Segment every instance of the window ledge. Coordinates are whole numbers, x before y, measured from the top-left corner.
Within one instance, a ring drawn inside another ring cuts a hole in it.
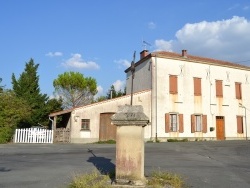
[[[80,131],[90,132],[90,129],[80,129]]]

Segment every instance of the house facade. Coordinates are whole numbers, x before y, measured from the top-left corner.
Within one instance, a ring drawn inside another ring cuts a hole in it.
[[[209,140],[234,140],[247,139],[248,135],[247,132],[250,128],[247,118],[249,114],[248,107],[250,107],[249,92],[250,94],[250,82],[249,78],[250,72],[250,67],[223,61],[189,55],[185,49],[180,54],[169,52],[157,52],[149,53],[146,49],[140,53],[140,59],[135,65],[135,74],[133,82],[133,105],[143,105],[144,113],[150,118],[150,124],[145,127],[145,140],[157,140],[166,141],[170,139]],[[67,116],[64,126],[70,129],[70,141],[74,143],[82,143],[93,142],[103,140],[115,139],[115,135],[116,127],[111,124],[110,118],[117,110],[119,105],[130,105],[131,95],[132,76],[129,68],[125,70],[127,79],[126,84],[127,95],[125,96],[60,112],[50,114],[50,118],[53,118],[54,128],[57,128],[56,122],[57,116]]]
[[[249,79],[250,73],[250,67],[218,60],[188,55],[186,50],[182,50],[181,54],[169,52],[162,52],[148,53],[148,51],[141,52],[141,59],[136,65],[134,84],[134,91],[138,91],[148,89],[152,90],[151,100],[152,106],[151,114],[152,134],[156,138],[163,140],[171,138],[194,140],[224,140],[247,139],[247,131],[250,127],[247,121],[248,110],[247,109],[250,105],[249,95],[250,91]],[[125,72],[127,73],[127,90],[129,93],[131,86],[131,72],[129,67]]]

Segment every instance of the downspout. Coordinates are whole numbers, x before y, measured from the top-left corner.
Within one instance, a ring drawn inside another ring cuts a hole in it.
[[[155,55],[155,83],[156,81],[155,86],[155,91],[156,89],[155,95],[156,93],[155,100],[155,115],[156,121],[155,119],[156,125],[154,126],[156,126],[155,141],[157,142],[158,141],[158,137],[157,132],[158,131],[157,128],[158,128],[157,125],[157,118],[158,120],[157,115],[157,52]]]
[[[214,112],[212,112],[212,104],[213,106],[212,101],[212,88],[211,73],[211,67],[209,64],[209,78],[210,92],[210,113],[212,117],[212,126],[214,126],[214,120],[213,115],[214,117]]]
[[[53,130],[54,126],[54,120],[50,118],[52,117],[49,116],[49,119],[52,123],[51,130]]]

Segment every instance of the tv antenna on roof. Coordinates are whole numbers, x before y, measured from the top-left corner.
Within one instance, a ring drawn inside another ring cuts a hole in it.
[[[147,50],[147,46],[151,46],[152,45],[144,40],[142,41],[143,45],[143,49],[146,50]]]

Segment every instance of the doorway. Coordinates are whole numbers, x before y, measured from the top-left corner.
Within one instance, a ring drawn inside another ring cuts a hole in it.
[[[116,140],[116,126],[111,124],[111,116],[115,113],[109,112],[107,113],[101,113],[100,116],[99,134],[99,140],[101,141]]]
[[[216,134],[217,140],[225,140],[225,127],[224,120],[224,116],[216,116]]]

